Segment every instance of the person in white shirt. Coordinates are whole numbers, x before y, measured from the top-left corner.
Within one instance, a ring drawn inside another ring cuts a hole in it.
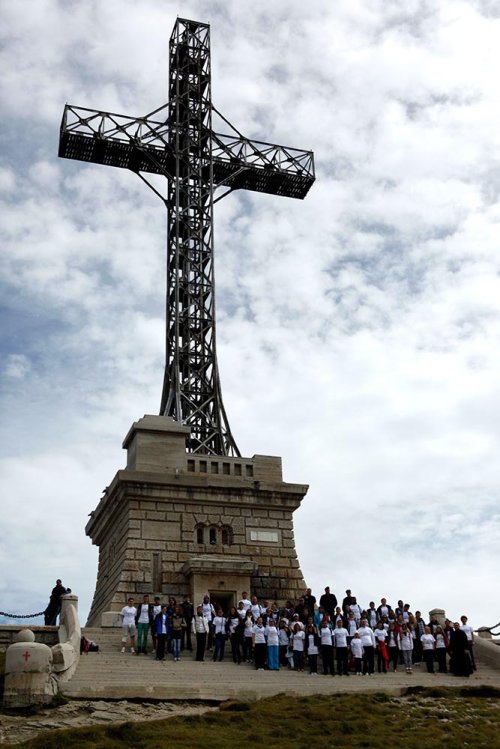
[[[150,604],[149,599],[149,595],[143,595],[143,602],[138,605],[136,616],[137,638],[137,655],[142,654],[147,655],[147,642],[148,634],[154,621],[153,616],[153,604]]]
[[[328,620],[324,618],[320,626],[320,640],[321,654],[323,666],[323,675],[330,675],[334,676],[334,664],[332,631],[328,624]]]
[[[378,618],[381,619],[385,616],[389,615],[391,609],[387,602],[386,598],[382,598],[381,603],[377,609]]]
[[[280,665],[285,667],[290,664],[287,659],[287,654],[289,643],[289,635],[288,626],[286,622],[282,619],[279,624],[278,634],[279,636],[279,655]]]
[[[386,644],[389,658],[389,661],[392,665],[393,672],[396,672],[399,661],[398,633],[396,626],[393,621],[386,630],[387,634]]]
[[[348,608],[354,615],[356,622],[358,628],[360,623],[361,617],[361,608],[357,601],[356,597],[352,596],[351,599],[351,603]]]
[[[207,650],[209,651],[212,649],[213,641],[213,619],[215,616],[215,609],[213,605],[210,601],[210,598],[208,594],[205,594],[201,605],[203,614],[207,621],[209,626],[207,646]]]
[[[412,672],[413,637],[411,632],[407,625],[403,624],[397,636],[398,646],[403,658],[403,662],[407,673],[411,674]]]
[[[357,629],[356,621],[353,612],[349,612],[349,614],[346,623],[346,628],[348,632],[348,646],[354,636]]]
[[[307,655],[310,675],[317,676],[317,665],[320,640],[315,626],[311,622],[306,626],[305,633],[305,648]]]
[[[135,644],[136,630],[135,619],[137,611],[136,607],[134,605],[134,599],[130,597],[128,600],[128,605],[122,608],[120,615],[122,618],[122,645],[121,652],[125,654],[128,637],[130,639],[130,652],[135,654]]]
[[[341,618],[336,622],[336,626],[332,633],[334,642],[337,667],[337,674],[340,675],[349,676],[348,665],[348,630],[344,627]]]
[[[213,619],[214,644],[213,661],[219,660],[219,662],[224,660],[224,654],[226,635],[226,627],[227,621],[223,614],[222,610],[219,609]]]
[[[255,666],[256,670],[264,670],[265,664],[267,646],[266,645],[266,630],[263,624],[263,620],[261,616],[259,616],[253,628],[253,647]]]
[[[367,616],[368,625],[374,630],[377,625],[379,618],[375,606],[375,602],[371,601],[368,608],[366,612]]]
[[[243,658],[247,663],[251,663],[253,660],[253,632],[254,622],[251,610],[250,608],[246,613],[246,617],[244,621],[243,640]]]
[[[472,665],[472,669],[475,671],[477,670],[474,656],[473,648],[474,640],[474,631],[472,625],[468,624],[468,620],[467,616],[463,615],[461,617],[461,624],[460,629],[466,633],[467,639],[468,648]]]
[[[192,623],[192,631],[196,638],[196,644],[197,644],[195,661],[204,661],[204,657],[208,632],[209,634],[209,624],[207,619],[203,613],[203,606],[199,605],[196,610],[196,614],[193,618]]]
[[[360,637],[363,645],[363,675],[373,675],[374,671],[374,655],[376,642],[373,630],[368,625],[366,619],[361,619],[359,628],[356,630]]]
[[[238,607],[239,609],[239,604],[243,604],[244,610],[246,611],[252,606],[251,601],[248,597],[248,593],[246,591],[242,592],[242,597],[238,603]]]
[[[355,671],[356,675],[361,676],[362,674],[363,648],[362,640],[358,632],[356,632],[351,641],[350,646],[351,651],[355,661]]]
[[[305,633],[299,622],[294,623],[292,638],[292,643],[294,660],[295,670],[300,671],[304,671],[304,651]]]
[[[265,612],[265,609],[259,604],[256,596],[252,596],[251,603],[250,607],[254,621],[257,621],[258,617],[262,616]]]
[[[436,646],[435,652],[438,665],[438,671],[441,673],[447,673],[447,650],[448,640],[441,626],[440,625],[437,629],[435,634]]]
[[[426,664],[428,674],[429,673],[434,673],[435,639],[431,631],[430,627],[426,626],[424,630],[424,634],[421,636],[420,640],[422,647],[423,658]]]
[[[246,615],[248,609],[245,606],[243,600],[238,603],[237,611],[239,618],[244,622]]]
[[[270,618],[266,627],[267,650],[268,670],[279,670],[279,635],[275,620]]]
[[[376,640],[377,660],[377,667],[378,673],[387,673],[387,669],[389,660],[387,649],[385,644],[388,634],[384,626],[382,621],[379,621],[373,632]]]

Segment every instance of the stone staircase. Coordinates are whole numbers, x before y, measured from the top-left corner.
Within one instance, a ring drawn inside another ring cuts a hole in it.
[[[217,702],[232,698],[251,700],[284,692],[300,695],[360,691],[381,691],[400,695],[409,685],[436,686],[470,686],[484,684],[500,687],[499,671],[479,664],[479,670],[468,679],[458,679],[450,675],[427,674],[423,665],[415,667],[413,674],[408,675],[400,669],[397,673],[376,674],[371,677],[325,677],[321,674],[316,677],[283,669],[278,672],[267,671],[257,672],[251,664],[234,665],[226,647],[226,660],[213,664],[210,652],[203,663],[194,661],[192,652],[182,652],[180,662],[174,662],[169,654],[164,662],[156,662],[153,655],[121,654],[121,630],[110,628],[84,628],[83,635],[99,644],[99,652],[82,655],[75,676],[62,686],[62,692],[70,698],[88,699],[200,700]]]

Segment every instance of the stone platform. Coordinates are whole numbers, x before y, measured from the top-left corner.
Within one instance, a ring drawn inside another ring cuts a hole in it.
[[[297,695],[326,694],[352,692],[382,691],[389,694],[400,695],[410,686],[439,686],[454,687],[487,685],[500,688],[500,670],[486,665],[481,661],[480,648],[476,651],[478,656],[478,671],[467,679],[441,674],[428,674],[423,664],[415,667],[412,675],[408,675],[400,668],[396,673],[378,674],[368,677],[310,676],[308,672],[300,673],[286,670],[257,672],[251,664],[235,665],[229,657],[220,663],[212,663],[210,652],[203,663],[194,662],[192,653],[182,653],[180,662],[173,662],[170,655],[165,662],[156,662],[151,654],[139,656],[120,652],[120,630],[89,628],[84,631],[86,637],[99,643],[100,652],[82,656],[75,677],[63,687],[63,693],[69,697],[84,699],[204,700],[217,702],[232,698],[252,700],[284,692]]]

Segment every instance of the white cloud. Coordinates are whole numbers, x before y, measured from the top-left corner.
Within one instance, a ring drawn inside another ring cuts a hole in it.
[[[6,357],[6,362],[4,368],[4,375],[9,378],[20,379],[24,378],[31,371],[31,363],[28,357],[22,354],[11,354]]]
[[[181,14],[211,22],[214,103],[247,136],[315,150],[318,180],[303,203],[255,194],[233,194],[216,205],[216,266],[219,357],[225,403],[234,435],[244,453],[282,454],[285,479],[311,485],[296,519],[296,537],[303,573],[318,594],[327,583],[338,593],[351,586],[361,600],[402,597],[423,610],[442,605],[454,616],[467,612],[474,624],[493,624],[499,533],[499,284],[500,98],[497,84],[499,19],[490,2],[317,1],[312,12],[297,0],[245,3],[187,2]],[[82,533],[87,515],[125,458],[119,446],[132,421],[158,408],[162,380],[166,220],[161,203],[132,173],[57,159],[57,136],[64,103],[141,115],[166,101],[169,35],[179,9],[171,2],[30,2],[4,2],[0,88],[6,124],[0,168],[2,327],[2,480],[8,542],[1,553],[10,563],[3,604],[24,611],[42,603],[58,575],[81,594],[81,611],[87,611],[94,586],[95,551]],[[22,517],[7,512],[12,495],[23,507]],[[23,565],[28,554],[37,571],[26,578]]]

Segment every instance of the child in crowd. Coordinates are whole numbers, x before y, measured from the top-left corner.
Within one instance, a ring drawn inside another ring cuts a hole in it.
[[[356,631],[350,643],[350,649],[352,654],[354,658],[355,666],[355,671],[356,675],[361,676],[362,674],[362,669],[363,647],[361,639],[359,632]]]

